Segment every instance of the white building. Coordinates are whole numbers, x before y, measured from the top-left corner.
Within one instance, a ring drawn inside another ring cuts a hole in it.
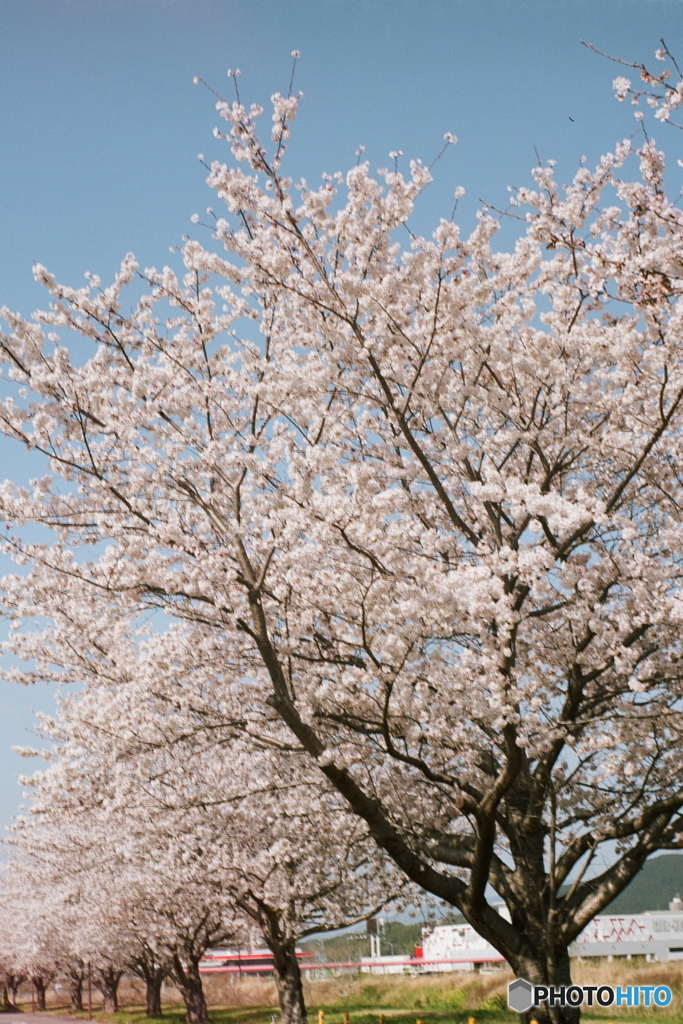
[[[428,932],[424,931],[422,945],[415,950],[415,956],[375,956],[361,959],[361,971],[366,973],[387,974],[403,973],[416,974],[463,971],[468,971],[501,965],[505,960],[498,951],[484,939],[469,924],[441,925]]]
[[[683,959],[683,902],[677,897],[670,904],[670,911],[655,911],[633,915],[605,915],[594,918],[570,948],[570,956],[593,957],[622,957],[645,956],[648,960],[665,961]]]
[[[477,966],[502,963],[504,959],[499,952],[469,925],[464,924],[436,926],[423,940],[422,949],[422,963],[424,972],[436,971],[474,970]]]
[[[683,960],[683,901],[677,896],[670,902],[668,911],[655,911],[630,915],[602,915],[594,918],[569,949],[571,957],[589,957],[622,958],[643,957],[652,961]],[[386,956],[363,958],[360,970],[371,973],[425,973],[459,971],[468,971],[500,965],[505,962],[500,953],[469,925],[464,924],[436,926],[430,933],[423,932],[423,943],[414,957]],[[508,918],[505,906],[497,906],[497,911]]]

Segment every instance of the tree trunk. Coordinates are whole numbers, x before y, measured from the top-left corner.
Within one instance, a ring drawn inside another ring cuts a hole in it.
[[[161,1000],[161,989],[164,977],[164,973],[160,970],[145,979],[146,989],[146,1017],[158,1017],[162,1016]]]
[[[103,1008],[104,1012],[109,1013],[117,1013],[119,1008],[118,1003],[118,987],[123,971],[109,967],[104,969],[100,968],[96,969],[96,979],[95,984],[103,996],[104,1003]]]
[[[293,940],[280,946],[271,947],[273,953],[275,970],[275,977],[281,1014],[281,1024],[305,1024],[307,1018],[301,973],[295,950],[295,942]]]
[[[557,950],[551,970],[546,962],[535,957],[520,955],[511,965],[517,978],[524,978],[533,985],[556,986],[563,986],[567,988],[572,985],[568,950]],[[534,1020],[540,1024],[579,1024],[582,1007],[562,1006],[551,1006],[545,1001],[537,1007],[533,1007],[519,1016],[523,1024],[530,1024]],[[589,1013],[591,1008],[586,1008]]]
[[[25,976],[17,974],[6,974],[6,983],[9,996],[9,1003],[14,1006],[16,1005],[18,992],[20,986],[25,979]]]
[[[152,951],[148,948],[140,948],[136,956],[132,957],[128,964],[129,969],[139,978],[144,981],[146,988],[146,1017],[155,1018],[162,1016],[161,999],[161,990],[163,981],[167,973],[167,967],[160,964]]]
[[[252,894],[251,900],[244,899],[240,906],[257,923],[266,942],[273,955],[275,978],[281,1014],[281,1024],[305,1024],[307,1017],[301,974],[295,951],[295,937],[288,936],[284,914]]]
[[[83,1011],[82,989],[83,983],[83,974],[79,971],[70,971],[67,976],[67,981],[70,999],[70,1007],[73,1012],[78,1012]]]
[[[189,960],[184,967],[177,954],[173,957],[173,978],[180,990],[186,1009],[186,1024],[208,1024],[209,1020],[207,1008],[203,991],[201,976],[198,967],[199,960]]]
[[[49,983],[46,983],[43,978],[39,976],[36,976],[31,979],[34,986],[36,997],[36,1009],[43,1012],[46,1008],[46,991]]]

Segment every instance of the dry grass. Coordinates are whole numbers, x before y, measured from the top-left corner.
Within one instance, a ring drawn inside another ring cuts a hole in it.
[[[209,1006],[216,1005],[235,1007],[264,1006],[277,1006],[278,1001],[275,981],[263,978],[246,977],[224,974],[204,975],[203,982],[206,999]]]
[[[398,975],[355,975],[317,982],[307,981],[305,987],[308,1006],[318,1005],[348,1009],[404,1009],[444,1011],[454,1011],[478,1007],[505,993],[512,975],[507,969],[487,974],[463,972],[417,977]]]
[[[507,985],[513,976],[508,969],[490,973],[466,972],[424,976],[348,974],[319,981],[305,979],[305,992],[310,1021],[315,1021],[318,1009],[325,1009],[326,1024],[341,1024],[343,1013],[349,1012],[352,1024],[375,1024],[379,1013],[387,1013],[389,1024],[411,1024],[416,1016],[428,1024],[443,1022],[465,1022],[470,1014],[475,1015],[479,1024],[516,1021],[518,1016],[506,1010]],[[683,1018],[683,962],[656,963],[617,960],[574,963],[573,980],[579,985],[668,985],[673,991],[673,1002],[666,1008],[593,1008],[583,1012],[586,1018],[654,1022],[658,1017],[669,1021]],[[278,1013],[276,987],[272,980],[217,974],[204,977],[206,997],[215,1024],[268,1024],[271,1012]],[[137,979],[125,978],[120,989],[120,1003],[125,1008],[115,1019],[120,1024],[142,1024],[145,989]],[[180,1024],[182,1000],[175,987],[166,983],[163,992],[166,1024]],[[52,1014],[65,1008],[64,993],[50,991],[48,1002]],[[97,1018],[103,1020],[100,997],[98,992],[93,1000]]]
[[[577,984],[588,985],[600,984],[605,985],[666,985],[671,988],[673,995],[672,1003],[667,1007],[649,1009],[620,1007],[618,1011],[614,1008],[595,1008],[590,1011],[590,1016],[612,1017],[618,1012],[618,1017],[639,1018],[653,1016],[658,1017],[680,1017],[683,1000],[683,961],[673,961],[661,963],[647,963],[641,960],[630,960],[620,959],[610,962],[604,961],[587,961],[573,964],[573,979]]]
[[[507,985],[513,976],[508,969],[486,974],[467,972],[417,977],[360,975],[352,979],[339,979],[307,984],[307,1003],[312,1007],[317,1005],[353,1009],[409,1009],[439,1012],[466,1010],[497,1010],[506,1007]],[[585,985],[668,985],[674,997],[669,1007],[652,1009],[619,1007],[584,1009],[585,1016],[615,1018],[681,1017],[683,1004],[683,961],[663,963],[648,963],[638,960],[575,962],[573,966],[574,983]]]

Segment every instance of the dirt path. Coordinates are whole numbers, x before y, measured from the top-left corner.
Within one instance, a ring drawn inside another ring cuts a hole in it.
[[[73,1024],[78,1019],[69,1017],[54,1016],[45,1014],[40,1014],[4,1012],[0,1014],[0,1024],[43,1024],[47,1021],[51,1024]],[[80,1020],[77,1024],[83,1024]]]

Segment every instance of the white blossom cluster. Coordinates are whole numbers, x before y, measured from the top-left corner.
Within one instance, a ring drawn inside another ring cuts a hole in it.
[[[665,68],[658,72],[650,70],[642,62],[634,63],[615,58],[609,58],[638,72],[638,83],[634,85],[631,79],[623,75],[617,76],[613,82],[615,97],[621,102],[629,98],[632,105],[636,108],[634,115],[640,123],[644,118],[640,105],[641,99],[653,110],[655,118],[680,128],[683,126],[674,119],[683,99],[683,74],[674,56],[662,40],[662,48],[655,50],[655,56],[658,61],[664,62]]]
[[[232,159],[211,163],[208,181],[225,207],[212,223],[214,247],[192,240],[183,247],[184,272],[140,268],[129,254],[113,284],[68,288],[37,267],[52,304],[29,320],[6,309],[0,351],[16,395],[0,405],[1,430],[46,457],[50,471],[28,489],[3,484],[4,548],[24,569],[3,581],[5,610],[17,626],[7,648],[28,665],[16,678],[85,683],[87,696],[65,705],[66,749],[38,786],[86,803],[98,825],[119,820],[140,864],[147,823],[164,821],[151,862],[182,856],[173,836],[198,833],[203,873],[218,878],[245,920],[256,919],[240,893],[249,865],[266,865],[253,891],[262,899],[271,867],[284,894],[317,879],[346,877],[342,903],[359,913],[395,890],[383,857],[432,896],[452,904],[533,983],[567,983],[569,942],[628,883],[652,851],[678,845],[683,803],[681,642],[683,522],[683,214],[666,192],[664,158],[652,139],[621,143],[592,170],[583,162],[569,186],[558,186],[552,164],[534,169],[534,185],[511,195],[521,232],[512,252],[495,249],[496,219],[485,210],[466,239],[451,219],[442,219],[429,238],[405,232],[415,203],[432,176],[420,161],[372,173],[366,161],[315,186],[285,176],[285,145],[299,98],[275,95],[271,149],[256,133],[262,108],[219,101]],[[21,539],[22,525],[49,527],[51,543]],[[241,797],[225,808],[205,795],[214,790]],[[321,853],[309,838],[318,828],[331,837]],[[509,921],[488,900],[492,890],[508,905]],[[91,347],[83,359],[69,345],[74,334]],[[131,304],[127,289],[137,276],[143,295]]]
[[[272,950],[283,1020],[300,1021],[306,1016],[295,946],[304,936],[361,921],[393,899],[395,907],[405,903],[406,882],[370,839],[367,828],[329,787],[322,792],[315,772],[296,750],[278,750],[239,720],[239,707],[216,688],[212,665],[177,631],[149,637],[141,652],[120,629],[114,628],[108,648],[75,633],[56,657],[87,686],[79,696],[62,696],[58,718],[42,717],[42,732],[52,742],[48,768],[26,780],[31,790],[30,814],[18,819],[10,833],[10,858],[0,902],[5,922],[17,917],[21,929],[3,927],[0,967],[8,981],[13,974],[47,983],[59,973],[74,980],[79,1005],[86,971],[93,975],[111,1012],[117,1010],[117,986],[124,970],[145,981],[149,1016],[159,1015],[161,981],[170,976],[184,997],[189,1024],[208,1019],[198,966],[209,948],[225,945],[244,950],[265,944]],[[214,710],[207,719],[207,698]]]

